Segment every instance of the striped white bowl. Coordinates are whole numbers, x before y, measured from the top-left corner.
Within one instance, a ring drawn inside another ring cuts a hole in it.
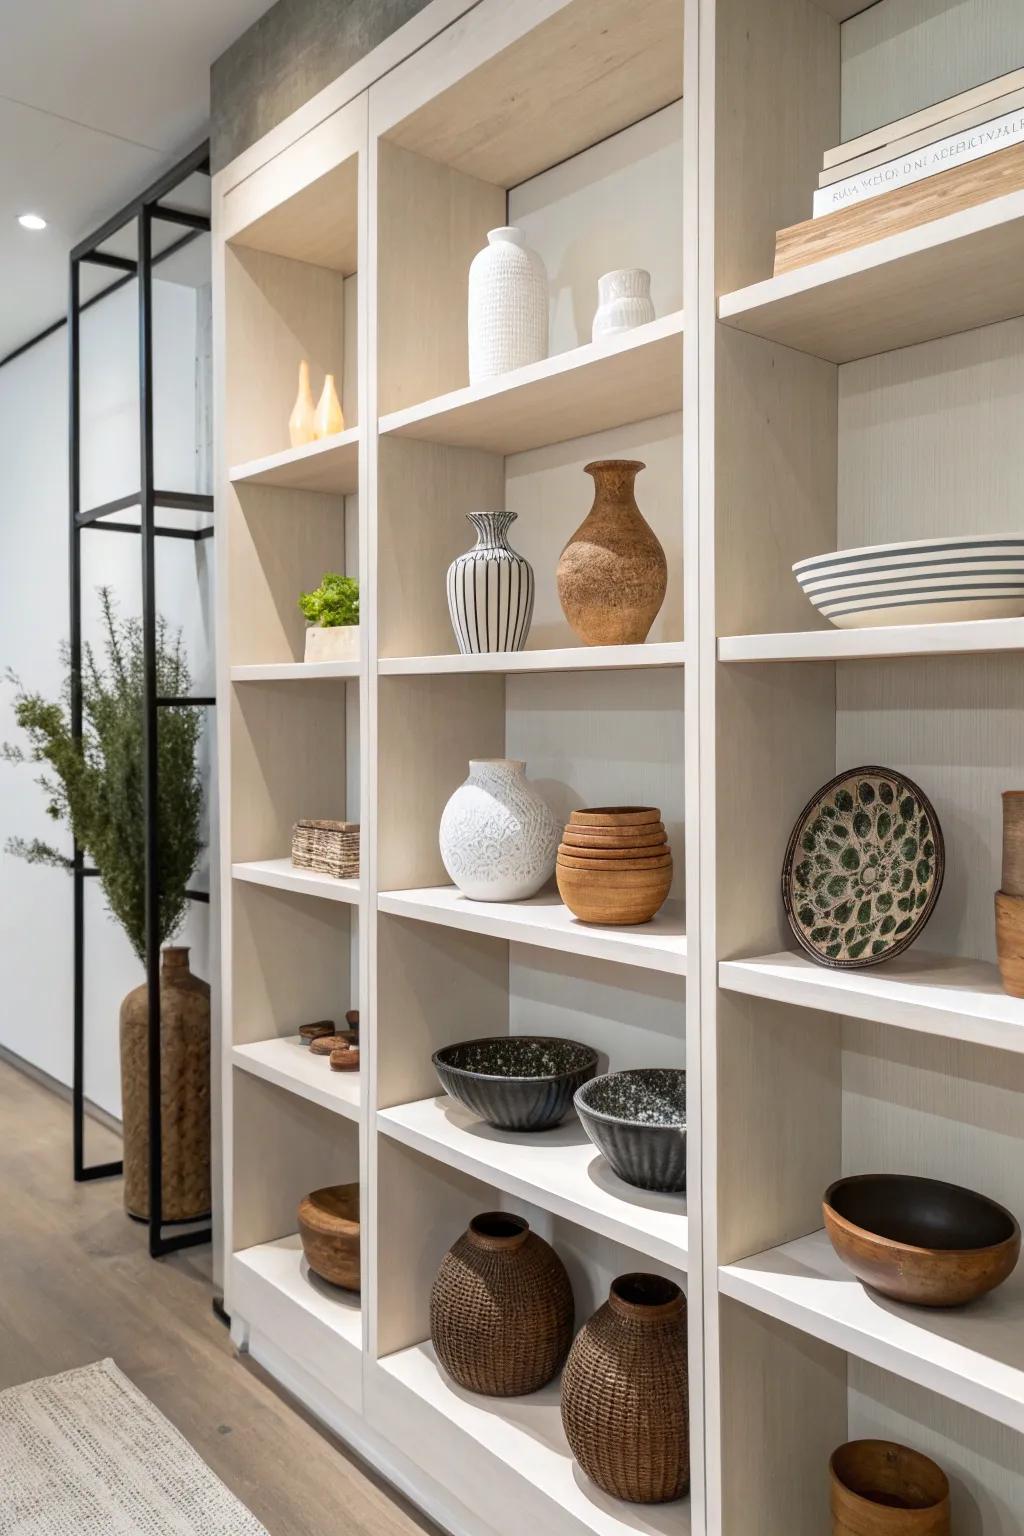
[[[1024,616],[1024,535],[977,535],[916,541],[837,552],[800,561],[793,568],[799,584],[816,609],[836,627],[851,628]]]

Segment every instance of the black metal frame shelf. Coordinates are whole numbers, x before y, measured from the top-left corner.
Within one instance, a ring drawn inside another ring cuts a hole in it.
[[[69,355],[70,655],[72,734],[81,740],[83,725],[81,578],[81,535],[84,530],[137,534],[141,543],[144,689],[143,716],[143,794],[145,873],[146,972],[148,993],[149,1251],[154,1258],[211,1240],[211,1226],[164,1236],[162,1176],[163,1146],[159,1063],[161,1043],[159,910],[160,880],[156,814],[158,799],[158,709],[165,707],[205,707],[217,703],[213,696],[169,698],[157,694],[155,549],[158,536],[200,541],[213,536],[213,527],[175,529],[155,523],[155,508],[213,514],[215,504],[211,495],[156,489],[153,476],[153,267],[211,228],[207,216],[165,205],[162,201],[194,173],[210,175],[208,143],[204,142],[70,252],[68,324]],[[80,504],[81,422],[80,395],[80,317],[84,309],[132,280],[138,281],[140,485],[137,491],[83,511]],[[73,860],[74,900],[73,1131],[74,1179],[79,1182],[120,1175],[124,1170],[122,1161],[86,1166],[84,1156],[84,881],[99,872],[85,867],[82,849],[76,845]],[[80,294],[80,270],[82,263],[113,269],[123,274],[100,294],[83,303]],[[138,260],[105,252],[99,248],[133,221],[137,223]],[[151,232],[155,219],[186,227],[187,234],[154,255]],[[107,521],[114,514],[138,507],[139,523]],[[189,900],[209,904],[209,893],[188,890]]]

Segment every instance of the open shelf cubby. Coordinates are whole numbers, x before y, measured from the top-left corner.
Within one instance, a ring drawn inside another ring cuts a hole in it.
[[[866,1292],[840,1264],[823,1234],[822,1193],[841,1174],[902,1171],[957,1182],[1024,1210],[1024,1003],[1004,992],[996,960],[992,899],[1000,880],[1000,791],[1023,787],[1024,617],[839,630],[814,610],[794,579],[794,562],[845,548],[978,534],[1014,535],[1024,461],[1024,192],[1010,194],[774,277],[775,232],[806,220],[826,149],[1006,71],[1024,55],[1024,10],[976,0],[545,0],[430,0],[409,23],[215,178],[216,313],[223,360],[219,406],[219,625],[226,1291],[236,1343],[458,1536],[508,1536],[532,1525],[549,1536],[818,1536],[828,1525],[828,1456],[845,1438],[878,1434],[932,1454],[950,1475],[956,1536],[1024,1536],[1021,1278],[958,1313],[919,1313]],[[489,1208],[520,1213],[565,1259],[581,1326],[622,1271],[675,1277],[687,1294],[691,1490],[673,1505],[628,1504],[604,1494],[574,1465],[560,1420],[558,1380],[526,1399],[480,1398],[453,1385],[430,1346],[430,1282],[471,1216]],[[779,892],[789,831],[811,795],[839,771],[866,763],[904,772],[929,796],[945,835],[945,885],[921,944],[862,971],[824,968],[796,947]],[[471,901],[452,884],[439,854],[438,821],[472,758],[520,759],[560,821],[587,804],[659,805],[675,856],[671,898],[651,924],[621,928],[580,923],[550,886],[524,902]],[[446,1043],[539,1033],[591,1043],[603,1069],[679,1066],[687,1071],[687,1193],[654,1195],[619,1181],[574,1116],[544,1135],[498,1132],[441,1092],[431,1055]],[[636,500],[667,554],[667,596],[644,644],[586,646],[564,617],[555,580],[560,553],[592,504],[589,462],[640,459]],[[480,383],[468,378],[467,270],[493,227],[518,224],[548,271],[549,357]],[[446,570],[475,541],[467,513],[514,511],[508,540],[535,571],[534,619],[523,651],[462,655],[447,611]],[[295,1203],[315,1185],[359,1176],[364,1288],[347,1298],[310,1278],[297,1245]],[[307,665],[298,597],[333,569],[361,581],[359,659]],[[336,882],[291,866],[291,826],[306,815],[360,822],[360,878]],[[289,448],[288,423],[301,359],[337,377],[347,426],[336,438]],[[650,270],[656,320],[602,341],[590,334],[599,276],[632,265]],[[336,1075],[298,1043],[298,1024],[360,1009],[361,1071]]]

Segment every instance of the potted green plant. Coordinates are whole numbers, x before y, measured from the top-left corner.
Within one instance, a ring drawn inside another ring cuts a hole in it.
[[[304,659],[306,663],[357,660],[359,655],[359,585],[356,579],[328,571],[315,591],[301,594],[298,605],[310,624],[306,632]]]
[[[28,739],[27,749],[7,742],[0,751],[6,762],[46,765],[37,782],[45,793],[47,814],[70,831],[97,872],[110,913],[123,928],[136,955],[145,964],[146,953],[143,764],[144,647],[141,619],[118,617],[109,588],[100,589],[103,630],[102,660],[88,643],[82,647],[82,738],[72,735],[70,668],[57,702],[27,691],[13,673],[15,720]],[[190,972],[186,948],[165,948],[161,980],[161,1068],[163,1112],[163,1207],[166,1220],[190,1220],[210,1210],[210,988]],[[197,759],[202,713],[194,707],[170,706],[159,709],[157,837],[160,878],[159,935],[162,946],[180,930],[188,905],[186,892],[202,848],[203,794]],[[143,984],[125,997],[120,1015],[126,1209],[135,1217],[148,1215],[148,992]],[[157,695],[177,698],[189,696],[192,682],[181,635],[157,619]],[[9,840],[7,851],[34,863],[71,869],[68,853],[39,839]],[[61,655],[68,667],[67,645]]]

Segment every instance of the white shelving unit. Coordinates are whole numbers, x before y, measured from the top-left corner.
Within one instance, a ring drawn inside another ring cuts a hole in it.
[[[298,115],[217,177],[215,242],[222,369],[220,656],[226,708],[219,739],[225,884],[224,1089],[227,1298],[235,1341],[458,1536],[501,1536],[511,1511],[551,1536],[664,1536],[703,1528],[701,1256],[690,1237],[698,1197],[653,1194],[622,1184],[573,1118],[538,1137],[493,1133],[440,1093],[430,1056],[440,1045],[486,1033],[546,1032],[591,1040],[609,1066],[698,1065],[699,1032],[689,1027],[685,898],[699,847],[688,787],[696,753],[684,730],[691,659],[683,622],[697,563],[683,552],[697,525],[684,517],[687,341],[683,144],[697,99],[684,100],[683,10],[677,0],[597,0],[579,0],[435,1],[322,99],[322,116]],[[630,1506],[602,1493],[575,1468],[561,1425],[558,1381],[524,1401],[474,1398],[446,1380],[429,1348],[429,1286],[442,1257],[477,1210],[514,1208],[568,1258],[581,1325],[621,1271],[651,1269],[680,1279],[689,1300],[692,1493],[665,1508]],[[446,882],[436,843],[439,814],[474,756],[522,756],[556,808],[637,801],[660,805],[677,859],[672,899],[652,923],[631,929],[582,925],[551,888],[526,903],[472,903]],[[606,456],[644,460],[640,503],[667,551],[669,593],[645,645],[583,646],[562,617],[553,579],[559,553],[593,498],[584,464]],[[552,313],[550,357],[484,385],[468,385],[466,334],[467,266],[491,227],[518,220],[567,289]],[[472,539],[466,512],[503,505],[519,514],[512,538],[536,569],[537,595],[529,651],[487,657],[456,654],[443,573]],[[357,1177],[361,1187],[362,1288],[355,1300],[312,1280],[302,1261],[294,1208],[309,1188]],[[597,251],[611,199],[642,188],[644,207],[610,243],[608,262],[651,268],[659,318],[627,335],[591,342]],[[305,666],[297,597],[329,569],[360,576],[362,649],[357,663]],[[291,824],[303,814],[361,822],[361,877],[341,882],[290,866]],[[340,380],[348,431],[328,442],[288,449],[287,422],[301,358]],[[355,1007],[361,1014],[360,1073],[335,1074],[299,1042],[298,1025]],[[690,1112],[691,1176],[699,1183],[699,1097]]]
[[[1019,786],[1024,753],[1024,619],[842,631],[824,628],[791,575],[795,560],[843,547],[1013,527],[1024,468],[1024,192],[774,278],[774,233],[807,217],[824,149],[999,71],[979,0],[935,8],[911,52],[902,0],[430,0],[413,21],[215,178],[214,230],[220,402],[219,743],[224,908],[223,1099],[227,1300],[235,1341],[457,1536],[819,1536],[827,1524],[827,1457],[847,1437],[894,1437],[934,1455],[952,1476],[954,1529],[975,1536],[1024,1536],[1022,1278],[958,1314],[921,1313],[873,1298],[840,1266],[820,1229],[822,1191],[843,1172],[908,1171],[965,1184],[1024,1210],[1024,1003],[1003,993],[995,963],[992,898],[999,881],[1000,790]],[[678,1277],[688,1297],[691,1494],[673,1506],[629,1506],[603,1495],[574,1466],[560,1425],[557,1382],[523,1401],[476,1398],[448,1381],[429,1346],[429,1289],[440,1259],[475,1212],[518,1211],[569,1260],[580,1323],[603,1299],[614,1274],[644,1268]],[[439,815],[472,757],[521,757],[559,816],[582,804],[660,804],[677,862],[671,901],[650,926],[604,929],[576,922],[551,889],[524,903],[473,903],[449,884],[436,847]],[[839,973],[797,953],[778,894],[788,832],[813,790],[856,763],[889,764],[922,784],[946,833],[945,887],[922,946],[878,968]],[[431,1053],[454,1041],[520,1031],[589,1040],[611,1067],[683,1064],[688,1072],[688,1194],[648,1195],[618,1181],[574,1120],[541,1137],[495,1132],[439,1093]],[[606,456],[643,460],[637,497],[668,558],[668,596],[645,645],[579,645],[556,602],[555,564],[591,502],[584,464]],[[466,271],[490,227],[520,223],[551,278],[550,357],[471,387],[466,352]],[[472,540],[464,515],[484,506],[517,513],[510,537],[538,578],[530,650],[488,657],[456,654],[443,573]],[[295,1205],[311,1187],[359,1178],[362,1204],[362,1298],[328,1292],[302,1268]],[[360,576],[359,662],[305,667],[298,597],[330,569]],[[303,814],[360,820],[361,878],[338,883],[290,868],[290,826]],[[658,320],[612,341],[590,342],[596,276],[626,264],[651,270]],[[348,430],[333,442],[289,450],[287,424],[301,358],[340,380]],[[361,1073],[340,1077],[298,1045],[297,1025],[360,1007]],[[1024,26],[1002,9],[1008,59],[1024,50]]]

